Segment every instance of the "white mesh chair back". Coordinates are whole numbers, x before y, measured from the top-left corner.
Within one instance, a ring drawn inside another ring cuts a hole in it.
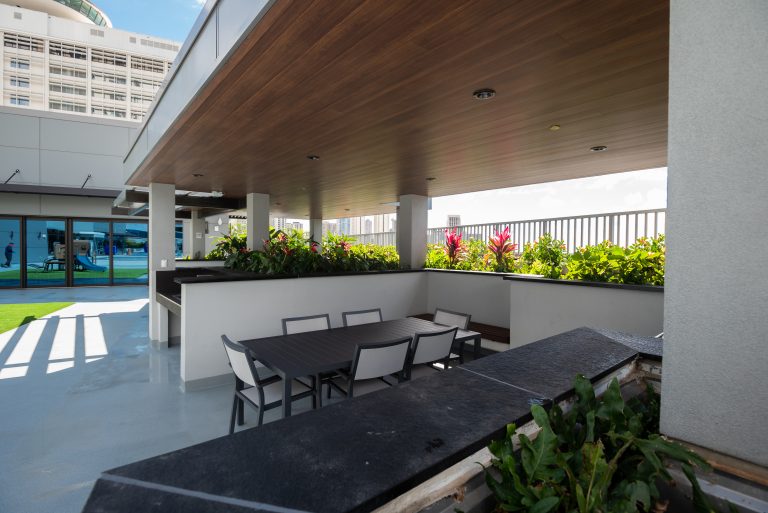
[[[434,333],[421,333],[416,335],[413,342],[413,358],[411,363],[415,365],[434,362],[447,359],[450,357],[452,346],[458,329],[454,327],[448,330]]]
[[[448,326],[455,326],[461,329],[467,330],[471,318],[470,314],[459,313],[446,310],[436,309],[433,322]]]
[[[330,321],[329,314],[321,314],[317,315],[282,319],[283,334],[288,335],[292,334],[330,329]]]
[[[250,354],[246,348],[222,335],[222,340],[231,366],[236,376],[242,381],[248,385],[252,386],[256,386],[256,378],[253,373],[250,361],[251,359]]]
[[[359,380],[376,378],[398,373],[404,370],[406,364],[412,337],[408,337],[381,344],[358,346],[356,357],[352,370],[352,380]]]
[[[357,325],[381,322],[382,318],[381,309],[374,309],[357,311],[345,312],[342,313],[343,322],[344,326],[353,326]]]

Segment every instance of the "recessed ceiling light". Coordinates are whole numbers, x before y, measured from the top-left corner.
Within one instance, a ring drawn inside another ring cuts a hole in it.
[[[348,212],[352,209],[347,208],[343,209]]]
[[[307,156],[307,159],[315,161],[320,159],[321,158],[317,155],[312,154]]]
[[[432,181],[436,180],[436,177],[428,177],[427,176],[426,181]]]
[[[495,90],[488,88],[483,88],[485,89],[480,89],[473,92],[473,98],[480,100],[486,100],[494,97],[496,94]]]
[[[279,206],[281,206],[281,203],[279,202],[275,202],[274,205]]]
[[[605,151],[607,150],[607,146],[601,145],[597,146],[594,146],[590,148],[590,151],[593,152],[600,152]]]
[[[205,174],[199,173],[193,173],[192,177],[203,177],[204,175]]]
[[[550,126],[547,129],[553,132],[560,130],[561,126],[558,124],[554,124]]]

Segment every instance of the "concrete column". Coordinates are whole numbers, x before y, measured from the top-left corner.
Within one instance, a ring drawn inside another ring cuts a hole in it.
[[[397,221],[397,247],[400,257],[401,267],[415,269],[423,267],[426,258],[428,211],[428,198],[424,196],[412,195],[404,195],[399,198],[400,203]]]
[[[149,315],[149,334],[151,340],[167,344],[168,338],[168,310],[155,301],[156,288],[155,271],[175,269],[175,185],[169,184],[151,183],[149,187],[149,295],[150,302]]]
[[[188,254],[190,255],[192,259],[201,259],[205,257],[205,239],[206,221],[204,217],[199,216],[199,212],[192,212],[192,217],[189,221],[190,241],[190,249]],[[185,230],[187,225],[185,220]]]
[[[262,248],[264,240],[268,240],[269,236],[269,194],[249,193],[246,198],[247,202],[247,243],[249,248],[253,250],[258,250]]]
[[[310,236],[311,240],[318,242],[322,242],[322,219],[310,219]]]
[[[768,82],[768,4],[760,1],[735,0],[731,2],[692,0],[671,0],[668,166],[668,245],[665,292],[665,328],[661,428],[665,434],[768,467],[768,432],[765,422],[768,358],[768,276],[764,260],[768,250],[768,173],[768,96],[765,89]]]

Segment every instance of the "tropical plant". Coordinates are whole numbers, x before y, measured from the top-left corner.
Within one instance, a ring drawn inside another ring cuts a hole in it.
[[[445,233],[445,252],[448,258],[449,268],[454,268],[461,257],[464,250],[462,242],[462,237],[461,233],[458,233],[455,227],[450,233],[446,228]]]
[[[247,249],[247,241],[246,232],[233,227],[229,234],[221,236],[216,240],[216,244],[213,250],[205,256],[205,260],[225,260],[232,255],[238,253],[243,249]]]
[[[662,498],[656,484],[658,479],[673,480],[665,465],[673,461],[680,464],[696,490],[698,486],[692,468],[708,469],[706,462],[698,455],[658,434],[659,403],[658,396],[649,386],[644,396],[625,403],[617,379],[613,380],[602,397],[597,399],[590,381],[580,375],[573,381],[576,395],[572,408],[566,415],[557,404],[548,412],[540,405],[532,405],[531,412],[540,432],[534,440],[522,433],[518,433],[514,424],[508,425],[506,438],[490,443],[489,448],[494,457],[491,468],[486,469],[486,482],[498,501],[500,510],[536,513],[603,513],[652,512]],[[709,513],[713,511],[704,496],[699,493],[697,511]],[[521,450],[516,453],[516,440]]]
[[[545,233],[538,240],[533,243],[526,243],[523,252],[519,261],[520,263],[519,271],[526,274],[533,274],[542,275],[548,278],[556,279],[561,277],[562,273],[562,266],[566,259],[566,247],[563,241],[554,239],[549,233]]]
[[[664,285],[665,256],[666,252],[664,234],[652,238],[642,237],[626,249],[606,241],[597,245],[580,248],[568,258],[566,279],[571,279],[591,281],[633,284]]]
[[[514,260],[512,253],[517,249],[517,245],[510,242],[509,226],[500,232],[496,231],[493,236],[489,238],[489,242],[487,248],[490,254],[487,256],[492,256],[494,260],[493,266],[495,271],[500,272],[505,272],[511,267],[510,262],[514,265]]]
[[[286,231],[271,229],[269,239],[264,241],[263,249],[254,251],[247,249],[244,244],[237,247],[227,241],[225,265],[234,270],[275,275],[279,274],[298,275],[319,273],[392,270],[399,268],[399,258],[394,247],[382,247],[370,245],[353,245],[354,238],[330,234],[322,243],[307,240],[301,230],[292,230]]]

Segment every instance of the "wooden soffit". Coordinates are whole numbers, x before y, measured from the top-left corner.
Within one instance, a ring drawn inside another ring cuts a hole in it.
[[[330,218],[389,211],[401,193],[437,196],[666,166],[669,1],[499,0],[335,0],[331,1],[277,0],[214,78],[199,92],[128,182],[142,187],[153,181],[176,184],[181,190],[222,191],[226,197],[241,198],[248,192],[270,193],[276,214]],[[497,96],[484,102],[473,98],[472,92],[481,88],[494,88]],[[608,146],[605,152],[590,152],[593,146]]]

